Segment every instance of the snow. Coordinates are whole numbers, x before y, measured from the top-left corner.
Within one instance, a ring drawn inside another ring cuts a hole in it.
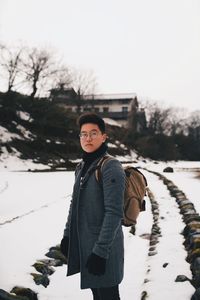
[[[119,124],[120,123],[110,118],[105,118],[102,120],[104,120],[106,124],[112,125],[120,127],[123,125]]]
[[[128,99],[132,99],[136,97],[137,96],[136,93],[119,93],[117,94],[103,94],[89,95],[85,95],[84,99],[96,99],[100,100],[111,99],[125,99],[123,98]]]
[[[39,300],[55,300],[74,299],[85,300],[92,299],[91,290],[80,290],[79,274],[66,278],[66,265],[55,268],[55,273],[49,277],[50,283],[47,288],[35,284],[30,273],[35,271],[32,265],[39,259],[45,258],[45,254],[51,246],[58,244],[61,240],[70,202],[74,178],[74,172],[41,172],[36,173],[26,172],[18,172],[36,166],[33,162],[21,161],[19,157],[12,157],[0,162],[0,209],[1,213],[0,230],[1,249],[0,254],[0,288],[9,291],[16,285],[29,287],[38,293]],[[150,201],[146,200],[147,204],[146,211],[141,213],[138,220],[136,235],[129,234],[129,229],[124,227],[125,249],[125,270],[124,279],[120,286],[121,300],[139,300],[143,291],[147,292],[149,300],[162,300],[175,299],[188,300],[195,291],[193,286],[188,282],[175,282],[177,275],[185,275],[191,279],[190,265],[185,260],[187,254],[183,246],[183,236],[181,235],[184,225],[175,199],[171,197],[166,187],[159,178],[147,170],[157,171],[173,181],[186,195],[190,201],[194,203],[196,210],[200,213],[200,203],[199,199],[200,185],[195,173],[200,167],[200,162],[162,162],[156,163],[152,161],[140,161],[137,165],[146,169],[144,173],[148,180],[149,185],[159,205],[159,226],[161,230],[161,235],[155,250],[157,254],[149,257],[149,239],[144,237],[150,234],[153,221]],[[162,170],[167,166],[174,167],[174,173],[166,173]],[[164,268],[165,263],[169,264]],[[5,164],[8,166],[6,171]]]
[[[14,133],[9,132],[9,130],[4,127],[0,125],[0,139],[1,143],[5,143],[10,142],[14,139],[18,139],[22,140],[25,138],[30,140],[34,140],[32,139],[36,137],[31,133],[31,132],[21,125],[16,123],[15,121],[11,122],[16,126],[16,128],[20,133],[21,135]],[[29,114],[24,112],[18,111],[17,113],[21,119],[25,120],[29,120],[30,119],[30,115]],[[23,136],[23,137],[21,136],[22,134]]]
[[[8,152],[6,147],[2,147],[1,150],[2,152],[0,156],[0,172],[3,171],[17,171],[37,170],[50,169],[50,167],[49,166],[33,162],[31,159],[26,160],[20,159],[21,153],[16,150],[16,149],[12,147],[12,153],[10,153]]]
[[[10,151],[9,153],[6,146],[1,146],[0,161],[0,171],[6,170],[7,171],[14,171],[19,170],[17,171],[26,170],[36,170],[49,169],[50,167],[45,165],[36,163],[32,160],[31,159],[27,160],[25,160],[21,159],[21,153],[18,151],[13,147],[8,147],[12,150],[11,154]],[[12,133],[8,131],[5,127],[1,126],[0,127],[0,140],[2,144],[11,142],[14,139],[23,139],[22,137],[17,134]],[[30,131],[26,130],[23,126],[15,124],[17,129],[21,132],[25,138],[30,139],[32,140],[34,136]]]
[[[16,111],[17,114],[19,118],[21,118],[23,120],[31,122],[34,120],[31,118],[29,113],[24,111]]]
[[[119,148],[114,144],[109,142],[108,144],[107,142],[108,147],[111,148]]]
[[[12,141],[12,139],[22,139],[19,135],[14,133],[10,133],[5,127],[1,126],[0,127],[0,139],[1,143],[6,143]]]
[[[18,124],[16,127],[25,138],[31,140],[35,140],[33,139],[37,137],[31,133],[31,132],[21,125]]]
[[[189,299],[191,288],[189,282],[180,283],[174,282],[177,275],[183,274],[190,278],[191,276],[186,260],[185,262],[186,253],[183,246],[183,237],[180,233],[184,227],[184,224],[179,213],[178,205],[176,204],[175,199],[171,198],[167,191],[166,186],[162,185],[159,188],[159,209],[161,218],[159,223],[160,229],[161,227],[162,238],[157,246],[157,255],[150,258],[149,261],[151,270],[148,274],[147,279],[151,280],[147,284],[148,294],[151,294],[147,299],[160,300],[161,295],[165,295],[164,299],[169,299],[173,295],[178,295],[182,299]],[[150,176],[151,191],[157,195],[158,183],[154,175],[153,181]],[[162,268],[164,263],[168,263],[167,268]],[[155,284],[156,283],[157,288],[155,291]],[[175,296],[174,299],[178,299]]]

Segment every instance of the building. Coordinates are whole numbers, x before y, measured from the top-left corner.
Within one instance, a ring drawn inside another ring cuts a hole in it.
[[[136,94],[132,93],[122,94],[108,94],[90,95],[80,96],[72,89],[55,89],[51,91],[50,96],[51,100],[57,103],[61,106],[69,111],[81,113],[84,112],[93,111],[97,113],[104,118],[108,118],[112,119],[116,121],[121,125],[128,128],[131,123],[132,125],[133,114],[137,113],[138,109],[138,102]]]

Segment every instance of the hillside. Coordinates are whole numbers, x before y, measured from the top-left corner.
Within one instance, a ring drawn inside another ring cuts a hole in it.
[[[5,163],[6,169],[6,159],[11,157],[16,160],[21,160],[28,161],[33,163],[33,169],[37,169],[46,168],[55,170],[62,169],[73,169],[77,161],[81,156],[81,152],[79,144],[78,131],[76,124],[77,115],[63,110],[55,104],[45,99],[36,99],[32,101],[26,96],[15,93],[8,95],[0,93],[0,161]],[[125,129],[112,125],[107,124],[109,140],[108,141],[111,154],[124,156],[130,154],[130,150],[119,142],[125,134]]]

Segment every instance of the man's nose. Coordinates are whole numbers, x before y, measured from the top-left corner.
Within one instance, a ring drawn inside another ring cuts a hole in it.
[[[86,138],[87,141],[92,139],[90,134],[88,134]]]

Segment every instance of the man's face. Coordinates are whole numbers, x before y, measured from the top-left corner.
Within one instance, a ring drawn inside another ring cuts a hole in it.
[[[105,133],[103,134],[100,130],[97,124],[88,123],[83,125],[82,125],[80,133],[80,143],[83,150],[88,153],[91,153],[95,151],[101,146],[104,141],[105,143],[106,137],[107,137]]]

